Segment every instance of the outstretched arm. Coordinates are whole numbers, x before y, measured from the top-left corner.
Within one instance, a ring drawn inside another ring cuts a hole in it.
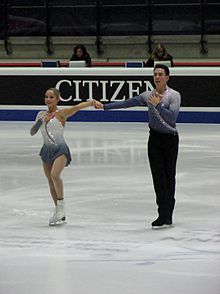
[[[102,109],[106,110],[115,109],[126,108],[138,106],[143,106],[147,105],[146,101],[144,99],[140,94],[139,96],[135,96],[132,98],[126,100],[120,101],[118,103],[118,101],[106,104],[105,105],[100,102],[95,100],[95,108],[98,109]]]
[[[95,108],[98,109],[102,109],[107,110],[114,109],[127,108],[139,106],[146,106],[147,104],[143,97],[140,94],[139,96],[135,96],[132,98],[126,100],[114,102],[103,105],[101,102],[97,101],[95,103]]]
[[[94,106],[95,100],[91,100],[87,102],[82,102],[78,104],[71,107],[60,110],[59,113],[63,120],[65,120],[69,117],[73,115],[80,110],[91,106]]]
[[[135,96],[126,100],[122,101],[118,101],[107,104],[104,105],[104,110],[117,109],[124,108],[128,108],[140,106],[145,106],[147,105],[142,96],[138,95],[140,96]]]

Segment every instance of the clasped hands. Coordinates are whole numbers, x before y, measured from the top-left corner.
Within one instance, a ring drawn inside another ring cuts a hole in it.
[[[100,102],[94,99],[93,98],[92,105],[94,107],[96,108],[94,109],[103,109],[104,107],[104,105]]]

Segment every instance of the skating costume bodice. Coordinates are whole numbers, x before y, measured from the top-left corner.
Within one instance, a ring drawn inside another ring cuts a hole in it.
[[[65,142],[63,135],[64,133],[64,128],[61,122],[57,119],[55,115],[53,116],[55,117],[51,118],[48,122],[43,122],[41,129],[42,137],[43,135],[44,144],[49,145],[47,144],[60,145]]]
[[[41,131],[43,138],[44,143],[41,149],[40,154],[42,161],[50,165],[52,165],[55,159],[62,155],[66,155],[67,161],[66,165],[70,164],[71,158],[70,151],[65,141],[63,136],[64,134],[64,127],[60,121],[56,118],[55,113],[54,116],[47,122],[43,121],[42,125],[41,126]]]

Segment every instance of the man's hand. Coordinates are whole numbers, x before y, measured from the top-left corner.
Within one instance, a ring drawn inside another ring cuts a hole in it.
[[[155,106],[156,107],[161,101],[163,97],[163,96],[153,94],[153,96],[152,94],[149,98],[149,103]]]

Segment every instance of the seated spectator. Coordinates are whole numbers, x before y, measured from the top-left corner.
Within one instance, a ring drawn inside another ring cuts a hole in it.
[[[70,57],[70,61],[81,61],[85,60],[87,68],[88,67],[92,66],[91,65],[91,58],[84,45],[80,45],[80,44],[74,47],[74,52],[71,58]]]
[[[173,66],[173,57],[169,54],[164,46],[160,43],[158,43],[155,48],[152,54],[146,62],[144,60],[144,67],[154,67],[154,61],[170,61],[171,65],[172,68]]]

